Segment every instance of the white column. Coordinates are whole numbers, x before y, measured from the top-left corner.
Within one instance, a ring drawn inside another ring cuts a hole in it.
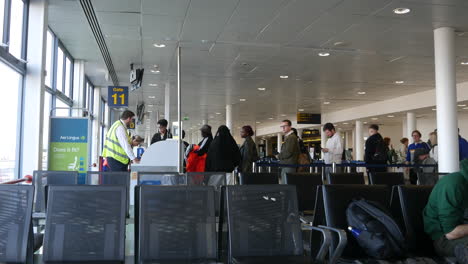
[[[406,138],[407,136],[411,143],[412,141],[412,133],[415,129],[416,131],[416,117],[415,113],[411,112],[408,112],[407,115],[406,136]]]
[[[83,107],[85,98],[83,97],[85,86],[85,61],[83,60],[76,60],[74,61],[73,72],[73,100],[74,108],[78,108]],[[78,109],[78,110],[74,109],[73,111],[72,109],[72,116],[77,117],[81,117],[83,111]]]
[[[282,141],[282,133],[277,133],[277,149],[279,153],[281,151]]]
[[[165,98],[164,118],[168,121],[169,125],[170,127],[172,123],[172,122],[170,114],[170,85],[168,81],[165,85]]]
[[[322,125],[320,129],[321,139],[321,147],[322,149],[326,147],[326,142],[327,138],[324,131],[323,132],[323,127]],[[321,158],[324,159],[324,152],[321,152]]]
[[[435,67],[436,91],[437,119],[438,138],[439,172],[455,172],[459,170],[459,157],[458,134],[457,103],[456,78],[455,65],[455,34],[453,28],[443,27],[434,30]]]
[[[28,174],[32,175],[33,171],[42,169],[43,141],[42,143],[43,129],[44,94],[45,88],[44,84],[45,78],[46,36],[48,22],[47,1],[43,0],[30,0],[29,5],[28,32],[28,42],[27,49],[28,59],[27,70],[24,83],[23,106],[22,139],[22,148],[20,160],[20,170],[18,174],[20,178],[24,175]]]
[[[226,106],[226,125],[231,131],[232,129],[232,106],[233,105],[229,104],[227,105]]]
[[[362,121],[357,120],[355,126],[355,146],[354,144],[355,152],[355,157],[353,157],[357,160],[364,160],[364,147],[363,132],[363,128]]]

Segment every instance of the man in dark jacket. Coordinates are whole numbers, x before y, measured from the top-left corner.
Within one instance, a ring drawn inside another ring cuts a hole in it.
[[[423,212],[424,224],[425,232],[434,240],[434,247],[438,255],[445,257],[451,257],[456,256],[459,263],[468,263],[468,226],[464,217],[466,209],[468,208],[468,160],[463,160],[460,165],[461,169],[460,172],[450,174],[442,177],[437,183],[431,193],[428,203]]]
[[[383,165],[387,164],[387,160],[388,156],[387,155],[388,151],[386,149],[385,144],[383,138],[378,131],[379,131],[379,125],[374,124],[369,127],[369,133],[370,137],[366,140],[365,147],[365,155],[364,159],[367,164],[383,164]],[[368,168],[368,172],[385,172],[387,168]]]
[[[283,120],[281,127],[285,136],[284,142],[281,147],[281,151],[278,156],[279,161],[280,164],[289,165],[297,165],[300,152],[299,144],[298,141],[298,137],[294,133],[292,129],[292,125],[290,120]],[[281,180],[282,184],[286,184],[286,174],[296,172],[296,167],[284,167],[281,171]]]
[[[172,138],[172,134],[170,132],[167,128],[168,124],[168,121],[164,119],[162,119],[158,121],[158,132],[154,134],[153,138],[152,136],[151,144],[153,144],[159,141],[163,141],[169,138]]]

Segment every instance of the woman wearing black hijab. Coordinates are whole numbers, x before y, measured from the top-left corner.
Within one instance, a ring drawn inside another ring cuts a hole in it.
[[[240,152],[238,147],[227,126],[223,125],[218,128],[216,136],[213,140],[209,148],[207,157],[206,162],[206,167],[205,171],[220,172],[232,172],[236,166],[238,166],[240,162]]]

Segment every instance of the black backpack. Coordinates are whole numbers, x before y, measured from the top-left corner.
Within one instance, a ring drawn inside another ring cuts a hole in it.
[[[402,257],[404,257],[406,252],[406,242],[400,228],[387,211],[387,210],[378,203],[362,199],[351,202],[346,211],[347,222],[350,228],[354,228],[359,233],[356,237],[356,232],[350,232],[350,236],[354,237],[357,241],[361,248],[365,251],[368,256],[378,259],[392,259]]]

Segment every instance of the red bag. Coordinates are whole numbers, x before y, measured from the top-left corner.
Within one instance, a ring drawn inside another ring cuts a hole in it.
[[[188,154],[186,166],[186,171],[189,172],[204,172],[205,170],[205,166],[207,154],[205,154],[201,156],[198,155],[195,151],[199,150],[200,147],[198,145],[194,145],[192,151]]]

